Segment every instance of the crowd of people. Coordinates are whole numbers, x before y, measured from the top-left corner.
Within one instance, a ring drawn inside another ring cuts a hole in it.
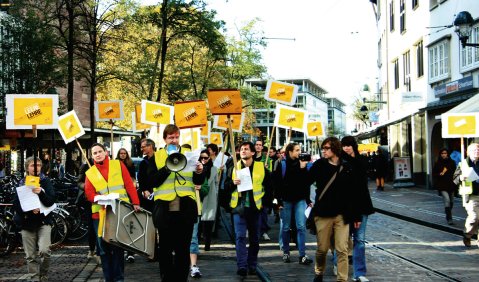
[[[296,143],[288,143],[281,149],[265,148],[262,141],[244,142],[236,147],[236,164],[230,155],[214,144],[209,144],[200,153],[194,171],[174,170],[167,165],[167,158],[174,153],[186,154],[191,151],[190,145],[180,144],[180,129],[172,124],[165,126],[163,136],[166,146],[158,148],[153,140],[144,138],[141,142],[142,159],[137,172],[126,148],[121,148],[115,159],[110,159],[108,149],[97,142],[90,147],[92,158],[89,165],[85,164],[80,167],[80,194],[78,203],[84,205],[91,213],[88,257],[95,257],[101,265],[105,281],[124,281],[124,261],[135,262],[134,254],[104,241],[98,231],[106,207],[97,204],[95,196],[117,193],[121,200],[132,204],[134,211],[140,211],[140,206],[151,212],[157,233],[153,261],[158,261],[162,281],[187,281],[189,277],[202,278],[198,256],[200,236],[204,241],[204,250],[209,251],[221,206],[231,214],[236,253],[237,276],[256,275],[261,240],[270,240],[268,215],[274,212],[275,222],[280,224],[278,242],[282,254],[280,258],[285,264],[293,261],[306,266],[314,263],[315,282],[323,280],[328,252],[332,252],[332,265],[338,281],[347,281],[351,275],[354,281],[368,281],[365,250],[367,219],[374,211],[368,187],[370,161],[358,152],[358,145],[354,137],[348,136],[341,139],[329,136],[321,143],[321,158],[313,162],[301,157],[301,146]],[[452,225],[452,206],[455,189],[459,183],[468,215],[463,244],[470,246],[471,238],[478,230],[479,187],[476,181],[469,181],[462,171],[466,166],[478,172],[479,144],[471,144],[468,148],[468,158],[456,167],[447,150],[443,148],[433,170],[434,185],[444,199],[446,219]],[[15,218],[21,229],[29,273],[39,281],[47,281],[50,252],[49,216],[36,210],[23,212],[17,196],[15,204],[17,212]],[[34,163],[32,157],[25,161],[27,176],[39,176],[39,186],[33,190],[44,206],[52,206],[55,200],[55,194],[41,162]],[[315,234],[317,243],[315,254],[311,258],[306,251],[307,228]],[[385,171],[376,172],[378,190],[383,190]],[[298,255],[294,260],[290,245],[293,240],[297,244]],[[217,168],[213,163],[220,154],[224,159]],[[314,197],[309,194],[315,186]],[[351,262],[353,274],[348,273]],[[385,160],[375,158],[378,163]],[[304,214],[310,209],[309,217]]]

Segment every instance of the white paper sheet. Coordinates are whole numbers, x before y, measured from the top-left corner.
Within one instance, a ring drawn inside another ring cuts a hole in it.
[[[25,212],[40,208],[41,204],[40,200],[37,194],[34,193],[33,190],[34,187],[30,186],[19,186],[21,187],[17,187],[17,195],[18,195],[22,210]]]
[[[308,206],[305,211],[304,213],[305,213],[306,218],[309,218],[309,216],[312,210],[312,207]]]
[[[187,160],[187,164],[185,168],[181,171],[186,172],[192,172],[196,170],[196,166],[198,162],[200,156],[201,150],[197,150],[195,151],[189,152],[185,152],[185,156]]]
[[[467,180],[472,182],[478,180],[479,178],[479,177],[472,167],[467,167],[462,170],[462,174]]]
[[[219,152],[219,153],[215,160],[213,164],[215,167],[219,168],[225,164],[228,158],[227,156],[222,153],[224,152]]]
[[[240,170],[236,170],[236,177],[241,180],[239,185],[237,185],[238,192],[248,191],[253,189],[252,179],[251,176],[250,171],[248,167],[246,167]]]
[[[105,206],[111,206],[114,213],[115,213],[116,209],[116,199],[118,199],[120,198],[118,193],[111,193],[107,195],[96,195],[94,198],[94,202],[95,202],[100,205]]]

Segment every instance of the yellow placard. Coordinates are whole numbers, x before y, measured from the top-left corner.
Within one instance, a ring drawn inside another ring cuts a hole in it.
[[[325,135],[323,129],[322,122],[317,121],[315,122],[308,122],[307,125],[307,133],[308,137],[324,137]]]
[[[274,123],[275,126],[288,129],[291,128],[297,131],[304,131],[306,118],[306,112],[303,110],[278,104],[277,104]]]
[[[75,111],[71,111],[67,113],[58,118],[58,128],[62,137],[64,140],[66,144],[85,134],[83,127],[80,122],[77,116]]]
[[[25,186],[40,187],[40,177],[37,176],[27,175],[25,179]],[[41,160],[39,159],[36,161],[41,162]]]
[[[478,119],[479,117],[478,113],[460,113],[456,114],[442,114],[442,137],[445,138],[470,137],[479,137],[479,123]]]
[[[180,129],[185,128],[201,127],[206,125],[207,121],[206,106],[206,102],[203,100],[198,100],[194,101],[180,102],[175,103],[174,108],[174,113],[175,123]]]
[[[141,123],[141,113],[142,111],[141,104],[135,104],[135,112],[133,112],[132,121],[132,130],[136,132],[146,130],[151,128],[151,125],[147,124]]]
[[[162,104],[160,103],[143,100],[142,105],[141,122],[147,124],[155,125],[160,124],[169,124],[173,123],[173,107],[168,105]]]
[[[238,114],[242,114],[242,100],[240,95],[240,91],[236,89],[225,89],[223,90],[209,90],[207,96],[208,94],[208,103],[211,114],[216,115]]]
[[[378,149],[380,145],[376,143],[370,143],[366,144],[358,144],[358,151],[361,153],[370,152],[368,153],[376,152]]]
[[[6,119],[6,129],[31,129],[33,125],[36,125],[38,129],[43,129],[56,128],[58,105],[58,95],[49,95],[45,94],[41,95],[27,94],[29,95],[21,94],[10,94],[6,96],[6,108],[8,109]]]
[[[7,151],[11,150],[10,144],[9,146],[8,144],[0,147],[0,151]]]
[[[192,146],[192,151],[201,148],[200,143],[201,140],[200,135],[199,129],[183,129],[181,130],[180,131],[180,143],[181,145],[186,144],[188,144]]]
[[[223,143],[222,134],[221,132],[211,132],[210,135],[209,140],[211,144],[215,144],[219,147],[223,147]]]
[[[298,86],[296,85],[277,81],[269,80],[266,88],[265,95],[265,99],[269,101],[275,102],[279,102],[285,104],[293,106],[295,103],[298,90]]]
[[[229,125],[228,116],[216,116],[215,115],[214,120],[213,128],[217,129],[228,130],[229,130]],[[244,119],[244,115],[230,115],[230,119],[232,120],[232,128],[233,132],[241,132],[242,130]]]
[[[96,121],[100,121],[121,120],[124,119],[123,110],[123,101],[119,100],[112,100],[110,101],[96,101],[95,103],[95,107]]]
[[[205,126],[201,127],[200,130],[200,136],[203,137],[208,137],[210,132],[211,125],[212,124],[208,121]]]

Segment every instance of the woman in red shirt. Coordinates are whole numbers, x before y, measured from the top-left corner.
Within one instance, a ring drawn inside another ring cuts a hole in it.
[[[85,194],[88,201],[92,202],[92,212],[93,224],[95,229],[95,233],[98,234],[99,215],[99,211],[104,208],[96,204],[94,200],[96,195],[114,193],[119,193],[121,198],[127,198],[133,205],[135,211],[140,211],[139,200],[133,182],[125,165],[121,162],[117,160],[109,160],[106,148],[102,144],[94,143],[91,148],[94,164],[86,173],[85,186]],[[100,257],[105,281],[124,281],[124,251],[121,247],[114,246],[103,241],[101,237],[97,237],[97,253]],[[117,174],[109,173],[110,169],[117,169],[121,169],[121,175]],[[117,184],[123,182],[123,186]]]

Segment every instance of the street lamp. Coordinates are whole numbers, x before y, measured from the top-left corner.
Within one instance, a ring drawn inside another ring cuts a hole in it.
[[[456,17],[454,21],[455,30],[464,49],[466,46],[478,48],[479,47],[479,43],[467,43],[472,31],[472,26],[474,22],[474,21],[470,13],[466,11],[461,11]]]

